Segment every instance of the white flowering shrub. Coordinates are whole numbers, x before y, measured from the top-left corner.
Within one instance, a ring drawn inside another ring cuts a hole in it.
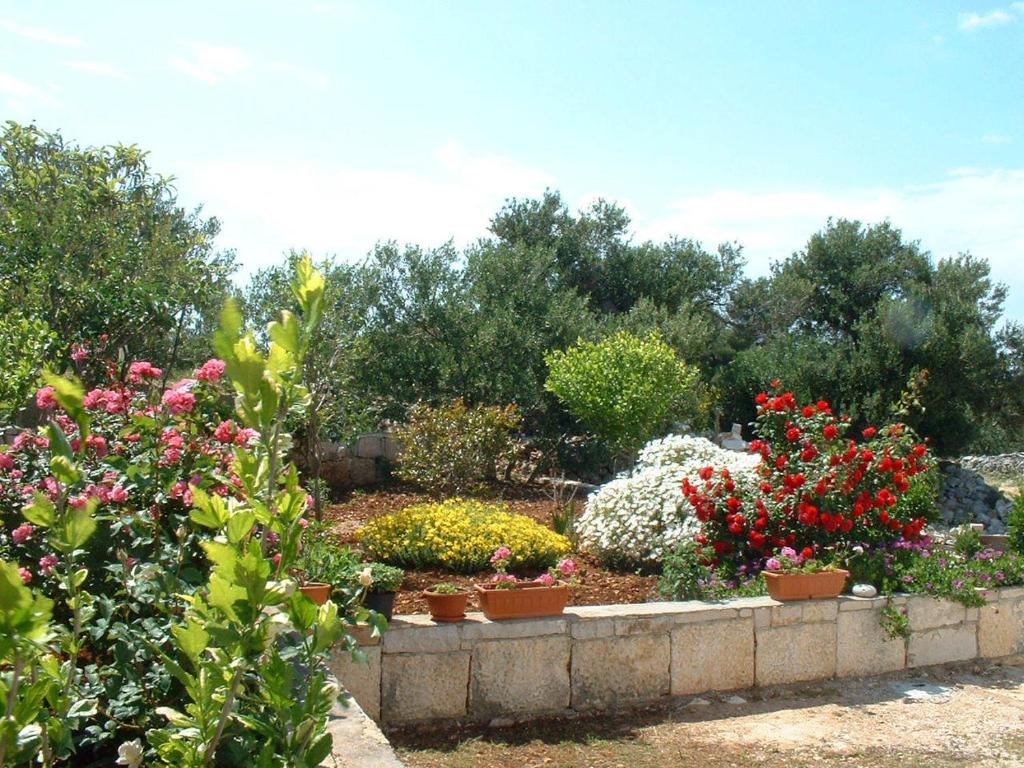
[[[584,512],[576,525],[581,548],[598,556],[604,561],[622,565],[641,565],[659,563],[663,557],[697,532],[699,524],[683,498],[681,487],[684,477],[695,480],[700,469],[707,466],[728,467],[741,487],[753,482],[754,472],[760,456],[724,450],[705,439],[688,436],[671,435],[648,443],[640,452],[637,464],[631,473],[621,475],[603,486],[589,498]]]

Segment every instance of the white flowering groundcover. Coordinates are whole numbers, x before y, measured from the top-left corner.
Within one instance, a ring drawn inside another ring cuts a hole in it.
[[[684,499],[681,488],[682,480],[687,477],[696,483],[699,470],[705,466],[728,467],[740,488],[754,482],[754,471],[760,459],[759,455],[723,450],[707,439],[689,436],[670,435],[648,443],[640,452],[637,463],[631,472],[621,474],[591,495],[577,525],[580,547],[607,562],[620,564],[647,565],[659,562],[680,544],[698,531],[699,523]]]

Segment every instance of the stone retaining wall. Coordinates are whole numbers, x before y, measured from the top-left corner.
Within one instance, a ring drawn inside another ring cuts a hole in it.
[[[507,721],[653,702],[669,697],[844,677],[876,675],[916,667],[981,658],[997,658],[1024,652],[1024,587],[989,592],[986,605],[978,609],[922,596],[897,596],[892,601],[907,610],[911,637],[891,639],[878,623],[886,600],[852,598],[784,603],[761,597],[711,603],[695,601],[571,608],[561,617],[491,622],[476,613],[460,624],[436,625],[423,615],[396,617],[382,639],[365,647],[370,663],[356,665],[338,653],[331,668],[370,716],[386,725],[452,721]]]

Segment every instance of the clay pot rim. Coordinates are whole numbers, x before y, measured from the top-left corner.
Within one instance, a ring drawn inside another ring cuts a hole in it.
[[[458,592],[443,592],[445,593],[436,592],[430,589],[424,589],[420,592],[425,596],[452,597],[463,595],[470,595],[471,593],[468,588],[460,587]]]

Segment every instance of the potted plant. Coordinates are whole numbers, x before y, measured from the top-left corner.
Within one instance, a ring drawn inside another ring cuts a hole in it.
[[[422,592],[427,602],[432,620],[436,622],[456,622],[465,618],[465,612],[470,592],[454,584],[448,583],[440,583]]]
[[[568,580],[572,578],[578,568],[572,559],[563,559],[547,572],[532,580],[521,580],[507,571],[512,553],[510,549],[502,546],[491,556],[491,563],[497,572],[490,583],[475,585],[478,601],[486,617],[491,620],[537,617],[559,615],[563,612],[568,599]]]
[[[782,547],[778,556],[769,558],[766,563],[763,573],[769,594],[774,600],[785,601],[838,597],[851,573],[832,564],[825,564],[809,556],[805,556],[788,547]]]
[[[359,561],[348,547],[338,546],[327,539],[311,537],[303,547],[298,560],[298,574],[301,578],[300,591],[318,605],[322,605],[333,593],[349,585],[353,568]]]
[[[364,607],[383,615],[389,622],[392,618],[395,598],[395,594],[401,585],[405,574],[401,568],[390,566],[383,563],[374,562],[364,564],[363,574],[368,568],[369,574],[368,585],[365,576],[359,580],[366,590],[363,602]]]

